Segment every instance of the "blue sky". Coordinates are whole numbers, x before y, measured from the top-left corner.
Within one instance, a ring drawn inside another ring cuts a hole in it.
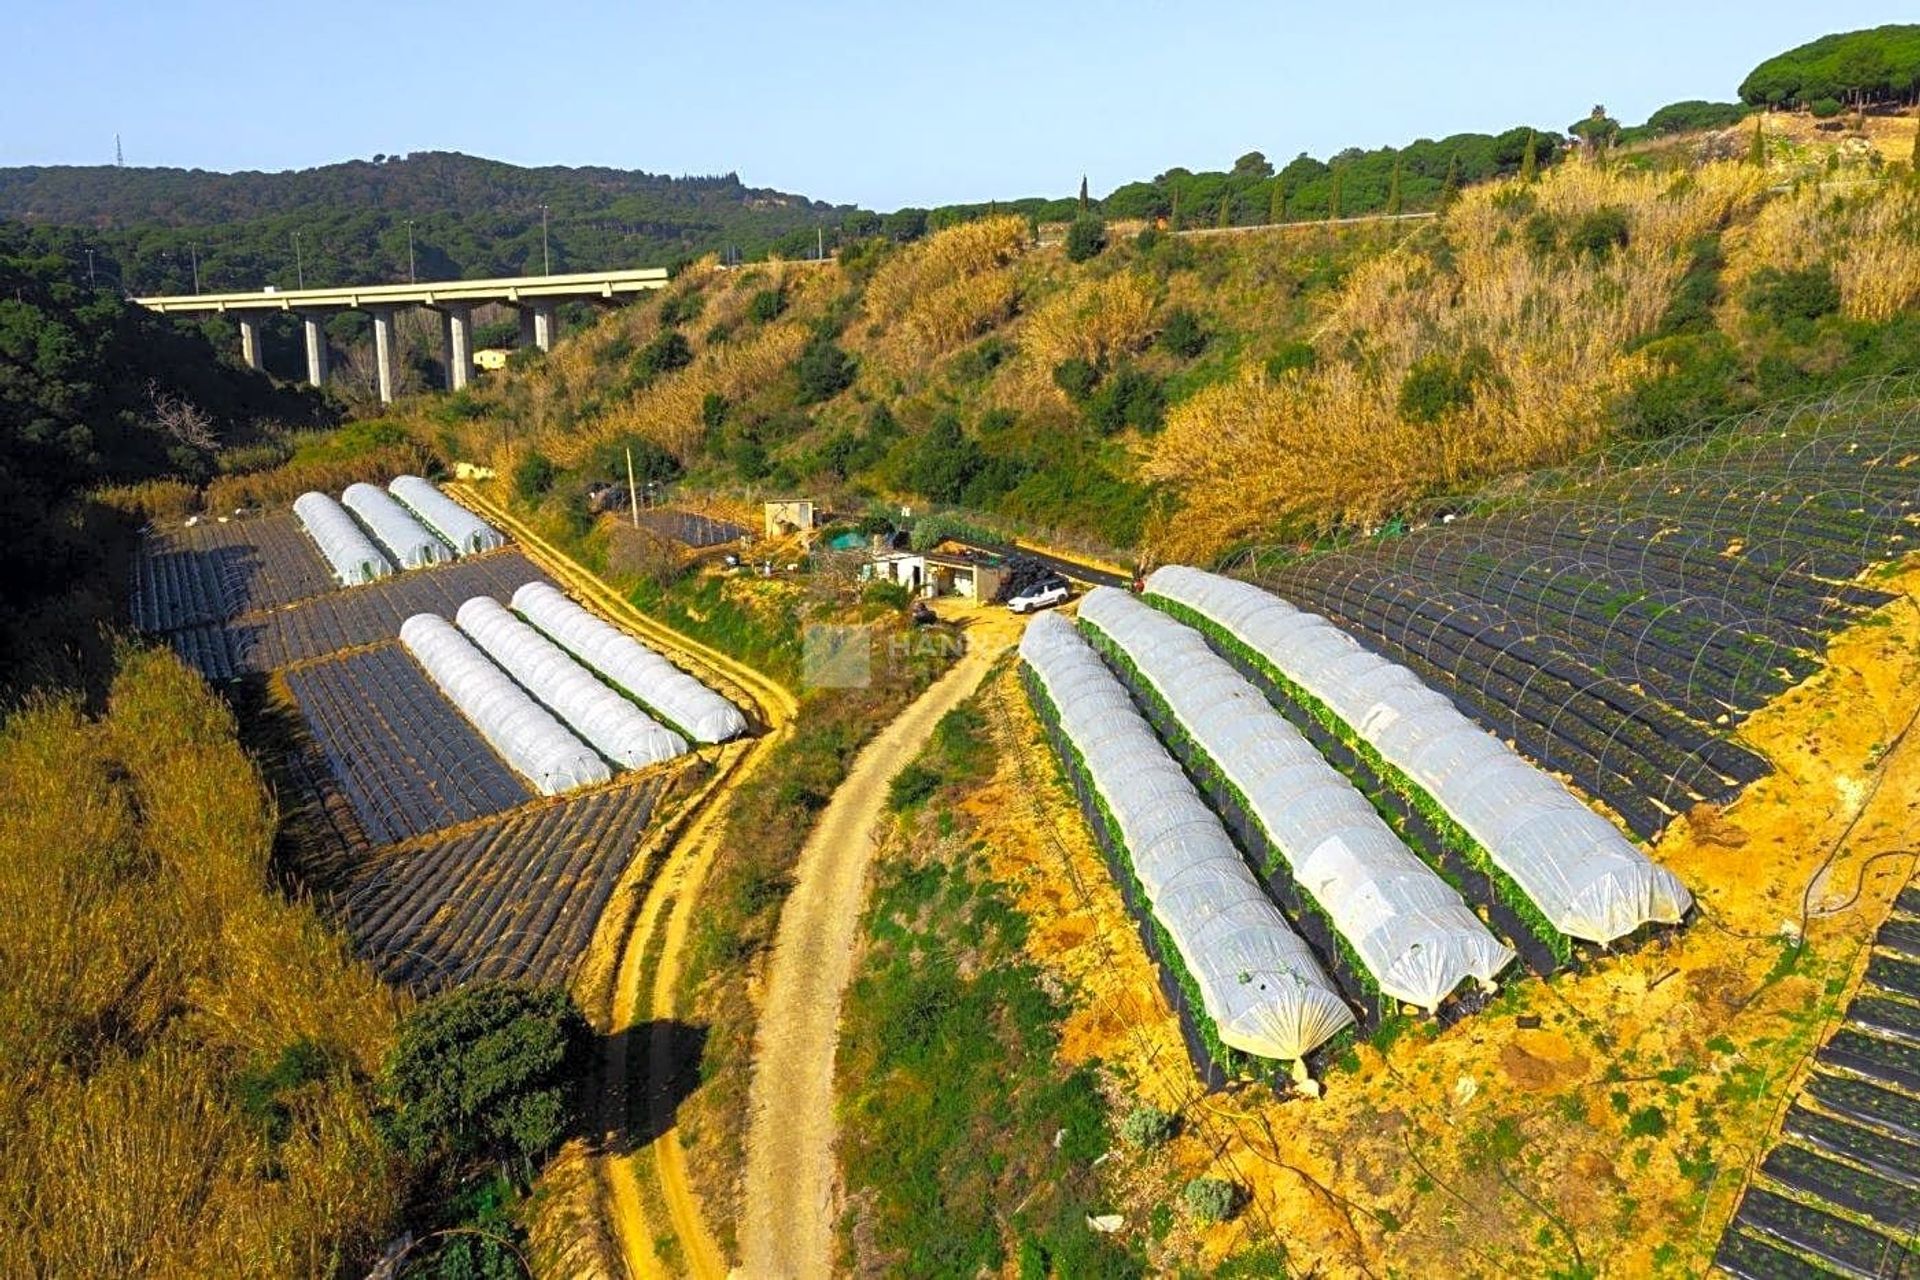
[[[1096,194],[1174,166],[1219,169],[1252,148],[1274,159],[1522,124],[1562,128],[1600,101],[1627,124],[1678,98],[1732,99],[1739,80],[1761,58],[1824,33],[1915,18],[1906,3],[1474,3],[1372,4],[1057,2],[730,4],[358,2],[14,0],[6,17],[8,81],[0,91],[0,165],[110,162],[117,131],[131,163],[229,170],[299,168],[383,152],[458,150],[519,163],[601,164],[677,174],[738,171],[747,183],[880,208],[1072,192],[1084,171]]]

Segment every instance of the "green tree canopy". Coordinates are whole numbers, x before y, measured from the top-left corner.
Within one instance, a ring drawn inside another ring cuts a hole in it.
[[[1758,106],[1798,106],[1826,97],[1860,105],[1910,99],[1920,92],[1920,24],[1902,24],[1828,35],[1763,61],[1743,81],[1738,92],[1743,102]]]

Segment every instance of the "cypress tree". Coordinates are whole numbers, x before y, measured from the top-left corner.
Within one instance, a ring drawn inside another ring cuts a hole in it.
[[[1079,212],[1084,215],[1089,211],[1089,193],[1087,176],[1083,175],[1079,190],[1078,200]]]
[[[1171,200],[1169,220],[1169,228],[1176,231],[1180,229],[1180,216],[1179,189],[1175,186],[1171,192]]]
[[[1522,157],[1519,175],[1522,181],[1530,184],[1538,179],[1538,162],[1536,142],[1536,135],[1530,131]]]
[[[1223,195],[1219,208],[1217,226],[1221,228],[1228,228],[1232,226],[1231,205],[1231,195]]]
[[[1286,193],[1283,180],[1277,177],[1273,181],[1270,191],[1269,222],[1274,225],[1286,221],[1287,209]]]
[[[1458,197],[1461,183],[1458,159],[1456,154],[1450,157],[1439,200],[1439,206],[1443,209],[1451,205]]]
[[[1340,216],[1343,171],[1341,167],[1336,167],[1333,171],[1330,185],[1328,211],[1328,221],[1338,220]]]
[[[1748,156],[1749,162],[1756,167],[1764,168],[1767,162],[1765,140],[1763,130],[1763,117],[1756,113],[1755,126]]]
[[[1387,216],[1398,216],[1402,211],[1402,164],[1397,156],[1395,164],[1391,172],[1389,189],[1385,209]]]

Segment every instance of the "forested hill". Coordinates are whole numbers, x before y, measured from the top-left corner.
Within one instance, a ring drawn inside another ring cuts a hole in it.
[[[0,219],[87,228],[101,252],[95,267],[128,293],[193,289],[196,257],[202,289],[252,289],[267,284],[359,283],[407,277],[409,221],[413,224],[413,271],[422,279],[514,274],[542,269],[542,205],[547,211],[547,248],[553,271],[667,264],[706,252],[732,251],[751,258],[776,249],[794,257],[814,247],[815,227],[835,228],[854,210],[783,192],[746,187],[735,174],[679,178],[611,168],[524,167],[450,152],[420,152],[276,173],[95,166],[0,168]]]

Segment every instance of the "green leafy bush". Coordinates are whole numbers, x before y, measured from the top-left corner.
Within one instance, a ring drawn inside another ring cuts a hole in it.
[[[661,304],[659,314],[660,323],[670,328],[685,324],[697,318],[704,308],[705,299],[697,290],[685,293],[670,295]]]
[[[1166,405],[1163,385],[1158,378],[1131,365],[1123,365],[1087,399],[1085,406],[1088,421],[1101,435],[1112,435],[1128,426],[1146,432],[1157,431],[1163,424]]]
[[[1399,413],[1406,421],[1433,424],[1448,414],[1472,405],[1480,386],[1492,377],[1492,355],[1486,348],[1475,344],[1456,357],[1442,352],[1432,353],[1417,360],[1403,379],[1398,401]]]
[[[1763,316],[1781,325],[1812,321],[1838,311],[1841,301],[1839,289],[1830,267],[1824,263],[1803,269],[1787,271],[1769,267],[1756,272],[1749,283],[1743,303],[1750,313]]]
[[[1630,230],[1624,210],[1607,205],[1590,211],[1574,222],[1566,239],[1570,250],[1596,260],[1603,260],[1628,243]]]
[[[1177,357],[1189,359],[1199,355],[1207,345],[1208,335],[1195,314],[1188,308],[1178,307],[1169,312],[1158,336],[1157,341],[1161,347]]]
[[[1302,341],[1292,341],[1268,358],[1265,364],[1265,371],[1268,378],[1277,380],[1293,370],[1311,370],[1317,362],[1317,353],[1310,343]]]
[[[536,500],[551,490],[557,476],[557,469],[552,461],[543,454],[532,451],[516,465],[512,474],[513,487],[517,495],[525,500]]]
[[[1831,97],[1821,97],[1811,103],[1809,109],[1812,115],[1818,119],[1830,119],[1841,115],[1845,108],[1838,99]]]
[[[629,386],[638,389],[650,385],[661,375],[684,367],[692,362],[692,351],[684,336],[675,330],[667,330],[658,335],[644,346],[634,358],[629,370]]]
[[[1068,259],[1074,263],[1084,262],[1096,256],[1105,248],[1107,240],[1106,228],[1103,220],[1093,216],[1083,216],[1075,219],[1069,226],[1065,248]]]
[[[1126,1141],[1137,1147],[1150,1148],[1162,1145],[1173,1136],[1176,1126],[1176,1116],[1150,1104],[1143,1104],[1131,1110],[1123,1119],[1121,1132]]]
[[[902,812],[926,800],[941,785],[941,775],[936,771],[917,763],[911,763],[895,775],[889,784],[887,802],[889,809],[896,813]]]
[[[1076,403],[1084,403],[1092,394],[1100,379],[1100,371],[1097,366],[1083,357],[1073,356],[1062,361],[1052,370],[1052,381]]]
[[[786,302],[783,290],[777,288],[768,288],[755,293],[748,304],[748,317],[756,323],[767,323],[777,318],[785,310]]]
[[[1227,1180],[1210,1177],[1200,1177],[1189,1181],[1183,1190],[1182,1197],[1188,1211],[1200,1223],[1216,1223],[1230,1220],[1238,1206],[1239,1194],[1237,1187]]]
[[[803,403],[809,404],[827,400],[852,384],[857,374],[857,365],[853,358],[828,338],[815,338],[804,348],[795,365]]]

